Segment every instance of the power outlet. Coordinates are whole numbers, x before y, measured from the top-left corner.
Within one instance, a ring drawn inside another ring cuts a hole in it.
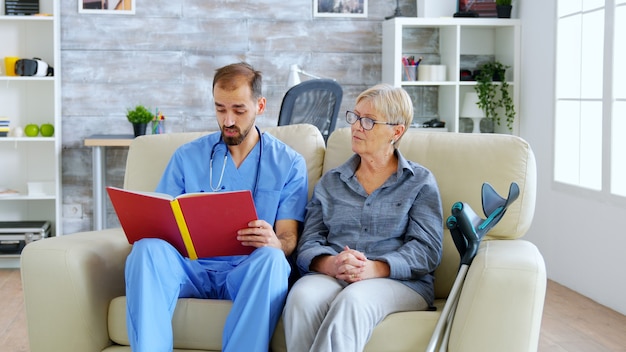
[[[63,217],[66,218],[82,218],[83,214],[82,205],[78,204],[64,204],[63,207]]]

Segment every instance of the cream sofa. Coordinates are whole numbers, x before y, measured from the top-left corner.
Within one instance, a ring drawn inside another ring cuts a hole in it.
[[[465,280],[450,336],[449,351],[533,351],[537,349],[546,284],[545,263],[535,245],[520,239],[531,225],[535,202],[536,176],[534,155],[527,142],[514,136],[487,134],[430,133],[410,130],[402,139],[400,147],[406,157],[421,163],[435,174],[440,187],[445,217],[449,215],[452,204],[457,201],[468,202],[476,212],[481,211],[480,190],[483,182],[490,182],[500,194],[506,195],[510,182],[516,181],[521,189],[520,197],[483,242]],[[21,264],[31,352],[51,352],[130,351],[125,326],[124,265],[130,246],[119,228],[54,237],[32,243],[23,250]],[[442,264],[436,272],[437,311],[396,313],[388,316],[374,331],[365,351],[421,351],[425,349],[457,272],[460,258],[446,229]],[[230,301],[212,300],[180,299],[173,320],[176,351],[220,351],[223,322],[230,308]],[[306,158],[311,189],[322,173],[346,160],[351,155],[349,127],[334,131],[326,147],[317,129],[310,125],[291,125],[265,129],[299,151]],[[139,137],[130,145],[123,187],[140,190],[153,190],[169,156],[179,144],[198,137],[202,133],[186,133]],[[283,328],[280,322],[270,347],[275,351],[285,351]]]

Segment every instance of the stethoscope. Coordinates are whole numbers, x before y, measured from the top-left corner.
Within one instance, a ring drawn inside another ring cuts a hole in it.
[[[211,151],[211,155],[209,163],[209,185],[212,191],[215,192],[221,191],[222,183],[225,170],[225,166],[227,161],[228,149],[221,136],[218,142],[214,144]],[[213,185],[213,161],[215,152],[215,148],[220,144],[224,145],[225,149],[224,154],[224,158],[217,186],[215,188]],[[256,199],[258,185],[260,178],[261,161],[263,149],[263,135],[255,125],[256,130],[259,135],[259,155],[257,168],[255,182],[253,190],[253,197]]]

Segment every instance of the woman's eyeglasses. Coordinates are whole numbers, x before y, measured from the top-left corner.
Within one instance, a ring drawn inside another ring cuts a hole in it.
[[[372,130],[375,124],[394,125],[400,125],[397,123],[382,122],[366,117],[362,117],[353,112],[348,110],[346,113],[346,121],[351,125],[359,121],[361,126],[364,130]]]

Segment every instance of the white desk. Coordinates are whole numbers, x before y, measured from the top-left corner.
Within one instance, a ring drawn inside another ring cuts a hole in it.
[[[106,147],[128,147],[134,138],[134,135],[108,135],[100,134],[90,136],[84,140],[84,145],[92,148],[92,167],[93,189],[93,230],[101,230],[106,228],[106,198],[105,194],[106,178]]]

